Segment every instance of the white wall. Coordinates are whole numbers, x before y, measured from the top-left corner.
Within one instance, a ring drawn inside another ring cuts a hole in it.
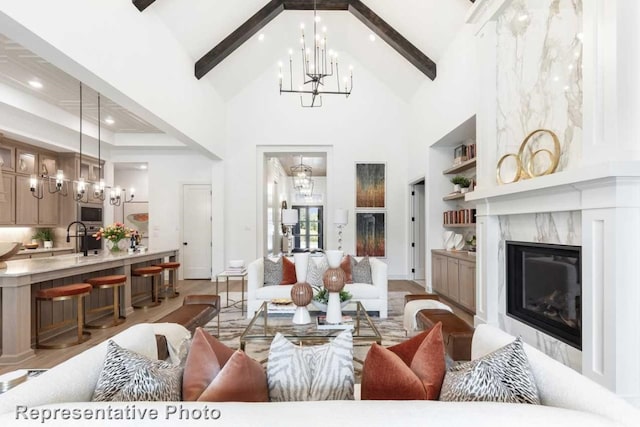
[[[120,169],[115,169],[113,185],[126,190],[127,201],[131,195],[130,190],[132,187],[135,191],[135,196],[133,201],[138,202],[148,202],[149,198],[149,189],[148,170]],[[114,207],[113,211],[114,221],[118,221],[123,222],[124,203],[119,207]]]
[[[355,250],[355,161],[387,162],[387,260],[390,277],[406,277],[408,250],[406,246],[407,238],[407,155],[409,121],[408,116],[409,106],[355,62],[357,73],[354,92],[349,99],[338,96],[325,96],[324,107],[315,109],[301,108],[298,96],[278,94],[276,69],[266,71],[229,102],[227,116],[227,148],[225,158],[225,178],[228,188],[225,198],[226,254],[247,260],[261,256],[256,242],[262,218],[255,208],[260,205],[258,183],[262,181],[253,169],[262,169],[257,151],[300,151],[326,151],[332,154],[328,156],[327,193],[327,211],[331,212],[334,207],[348,208],[350,212],[349,225],[345,228],[343,249],[353,254]],[[327,232],[327,247],[337,247],[337,233]]]
[[[153,151],[113,150],[111,161],[115,163],[122,162],[146,162],[148,166],[149,235],[149,245],[154,248],[182,248],[182,185],[187,184],[212,184],[212,171],[215,162],[199,154],[182,151],[168,150],[164,151],[158,150]],[[221,202],[214,197],[214,205]],[[216,234],[213,239],[219,238],[221,234]]]
[[[477,58],[476,51],[476,42],[471,25],[464,25],[450,45],[444,56],[438,63],[438,77],[432,82],[426,80],[411,102],[411,136],[407,162],[409,182],[425,176],[426,248],[425,259],[427,289],[430,289],[431,265],[431,249],[442,249],[442,213],[446,206],[441,197],[449,192],[451,187],[443,180],[442,171],[449,166],[452,160],[452,148],[429,149],[435,144],[471,117],[477,112],[477,99],[478,89],[475,71]]]

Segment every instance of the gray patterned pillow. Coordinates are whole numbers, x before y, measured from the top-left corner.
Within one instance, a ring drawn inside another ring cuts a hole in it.
[[[108,343],[106,358],[93,395],[92,401],[179,401],[181,397],[182,368],[163,361],[153,360],[147,357],[121,347],[110,339]]]
[[[455,366],[446,373],[440,395],[440,401],[490,401],[519,403],[540,404],[538,392],[520,336],[511,343],[481,358]]]
[[[307,401],[330,400],[354,400],[353,342],[351,331],[343,331],[332,342],[319,346],[300,347],[290,342],[282,335],[278,333],[272,342],[268,358],[267,369],[267,378],[269,389],[269,396],[271,401]]]
[[[312,286],[319,287],[323,287],[323,276],[326,271],[329,267],[328,262],[325,255],[323,255],[316,264],[315,257],[309,257],[307,271],[306,282]]]
[[[283,261],[281,256],[277,261],[273,261],[266,257],[264,259],[264,285],[267,286],[280,285],[282,281],[283,275]]]
[[[369,257],[364,257],[359,263],[354,256],[350,257],[351,261],[351,268],[353,283],[373,284],[372,277],[371,268],[370,264]]]

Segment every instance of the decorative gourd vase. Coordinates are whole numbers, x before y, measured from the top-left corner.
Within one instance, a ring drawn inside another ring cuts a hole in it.
[[[342,313],[339,293],[344,287],[345,281],[346,279],[344,271],[340,268],[340,262],[342,258],[342,251],[336,250],[328,250],[326,253],[327,258],[330,268],[323,274],[323,283],[325,288],[329,293],[326,318],[327,323],[337,324],[342,322]]]
[[[293,302],[297,307],[294,315],[292,321],[295,324],[307,324],[312,322],[308,311],[307,306],[311,301],[313,297],[313,291],[311,286],[305,282],[299,282],[294,284],[291,290],[291,298]]]

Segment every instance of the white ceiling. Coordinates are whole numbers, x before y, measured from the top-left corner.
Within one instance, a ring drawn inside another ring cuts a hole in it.
[[[79,82],[75,79],[20,45],[0,34],[0,82],[61,108],[75,115],[79,115]],[[124,133],[159,133],[158,129],[112,101],[101,95],[101,126],[110,131]],[[97,92],[85,85],[83,89],[83,119],[98,126],[98,111]],[[30,80],[36,80],[42,84],[42,88],[36,89],[28,85]],[[113,119],[114,123],[110,124],[104,120],[108,118]]]
[[[311,28],[313,11],[285,11],[277,17],[206,75],[204,79],[212,83],[226,100],[233,98],[251,81],[266,72],[274,72],[274,90],[277,90],[277,61],[287,59],[287,50],[298,46],[300,21],[306,21],[306,28]],[[157,15],[172,32],[195,62],[199,59],[266,4],[267,0],[245,0],[241,1],[217,0],[192,0],[188,2],[158,0],[143,12]],[[363,66],[405,100],[410,100],[416,89],[428,78],[379,38],[374,42],[369,41],[370,30],[347,11],[327,12],[319,11],[324,23],[328,28],[330,48],[343,53],[343,58]],[[469,0],[364,0],[365,4],[369,7],[424,53],[437,63],[464,22],[465,13],[472,4]],[[354,90],[357,90],[357,68],[354,72]],[[260,33],[264,34],[264,41],[257,40]],[[294,59],[294,74],[298,70]]]

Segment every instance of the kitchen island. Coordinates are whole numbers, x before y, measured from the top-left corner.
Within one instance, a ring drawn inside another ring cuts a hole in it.
[[[74,254],[43,258],[8,261],[6,269],[0,269],[2,352],[0,356],[0,365],[17,364],[35,355],[31,346],[34,327],[32,323],[34,308],[32,294],[42,283],[43,287],[81,281],[86,277],[103,274],[123,274],[127,276],[127,282],[124,287],[121,311],[121,315],[125,316],[133,312],[132,299],[131,266],[166,261],[176,261],[179,252],[178,249],[150,250],[144,253],[129,254],[125,252],[113,253],[106,251],[84,257],[82,254]],[[52,313],[52,317],[69,315],[68,308],[65,313]]]

